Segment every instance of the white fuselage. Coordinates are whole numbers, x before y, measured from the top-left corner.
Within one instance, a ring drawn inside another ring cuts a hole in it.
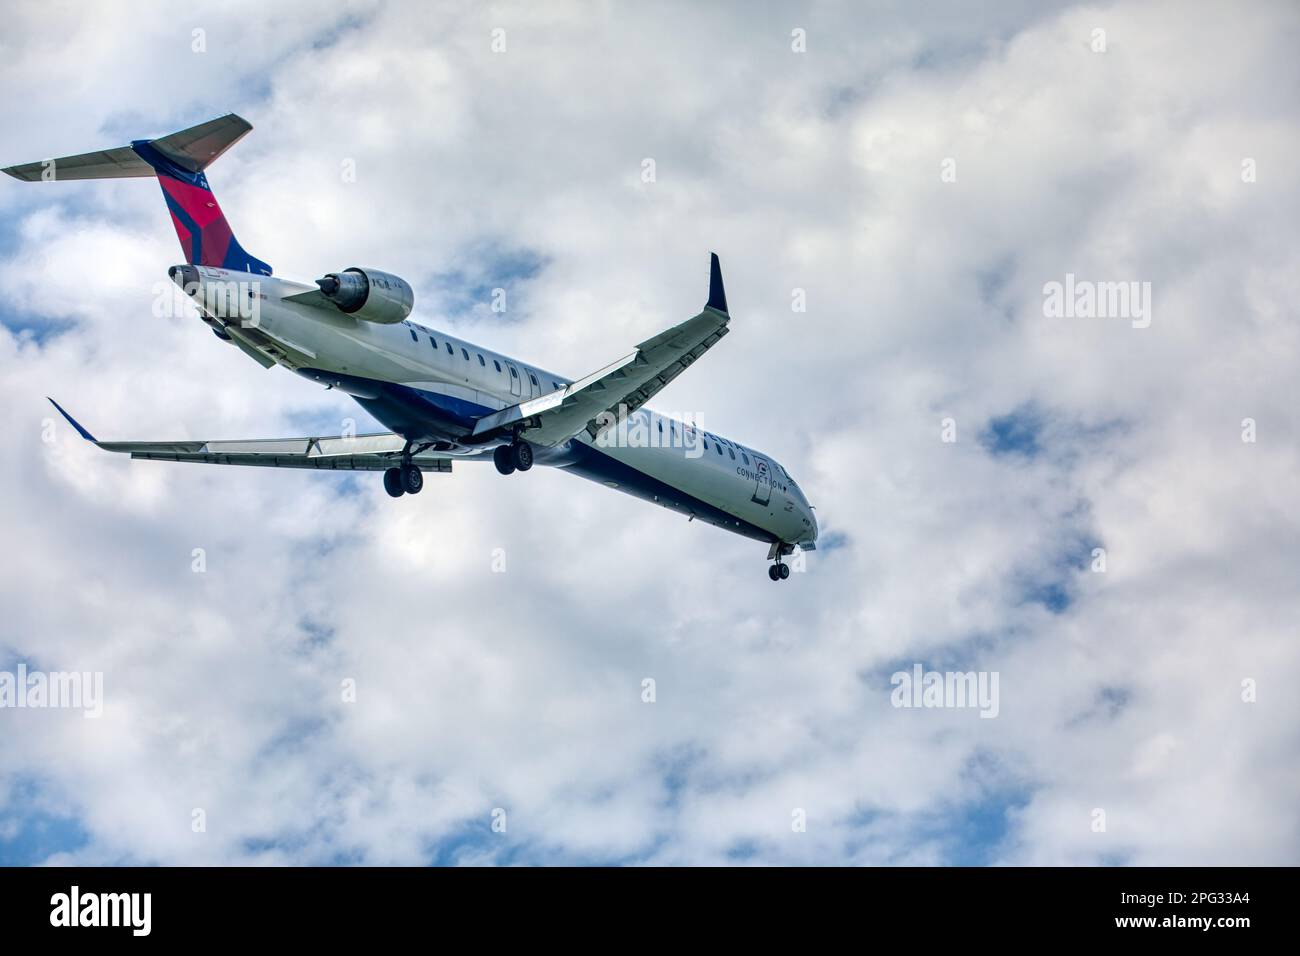
[[[285,301],[285,297],[315,291],[314,284],[198,266],[201,288],[190,292],[206,322],[264,364],[277,363],[316,381],[348,392],[386,427],[412,441],[431,443],[441,454],[488,461],[497,442],[475,443],[471,435],[474,419],[569,385],[571,380],[413,321],[383,324],[359,320],[341,312]],[[585,432],[551,449],[537,449],[536,462],[562,468],[746,536],[783,545],[812,544],[818,535],[814,512],[799,487],[771,456],[642,408],[627,415],[625,423],[592,436]]]

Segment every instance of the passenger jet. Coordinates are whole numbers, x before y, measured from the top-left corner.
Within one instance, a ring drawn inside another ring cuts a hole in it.
[[[267,368],[278,364],[313,382],[347,393],[390,432],[326,437],[218,441],[100,442],[58,404],[53,404],[83,438],[103,449],[141,459],[218,464],[383,472],[384,489],[393,497],[420,493],[426,473],[448,473],[454,462],[491,460],[502,475],[528,471],[536,463],[552,466],[769,545],[769,578],[788,579],[791,567],[782,560],[796,549],[814,550],[818,530],[813,508],[793,478],[771,456],[642,406],[728,333],[729,314],[718,257],[712,254],[708,300],[701,313],[641,343],[614,362],[575,381],[411,320],[415,295],[408,281],[376,269],[355,266],[327,274],[311,283],[273,276],[270,265],[246,252],[236,239],[208,183],[204,169],[253,128],[245,119],[231,114],[157,139],[135,141],[126,146],[9,167],[3,171],[24,182],[156,176],[186,259],[167,270],[217,338]]]

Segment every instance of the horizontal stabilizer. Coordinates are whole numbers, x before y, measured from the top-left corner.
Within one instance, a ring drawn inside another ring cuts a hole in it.
[[[27,182],[65,180],[86,180],[154,176],[154,170],[129,146],[22,164],[5,168],[2,171],[17,179]]]
[[[230,114],[151,141],[140,141],[131,145],[45,160],[8,167],[2,171],[21,181],[62,181],[155,176],[155,166],[145,160],[135,147],[144,143],[176,166],[190,173],[201,172],[253,128],[247,121],[234,114]]]
[[[171,160],[178,166],[193,173],[201,172],[237,142],[252,129],[252,125],[238,115],[232,113],[168,135],[149,142],[154,150]]]
[[[211,189],[204,170],[252,129],[251,124],[233,113],[154,139],[135,140],[125,146],[6,167],[2,171],[23,182],[110,179],[128,177],[156,177],[159,183],[187,263],[271,276],[272,266],[248,253],[238,242]]]

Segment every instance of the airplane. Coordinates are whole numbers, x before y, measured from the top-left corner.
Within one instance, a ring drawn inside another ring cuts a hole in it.
[[[818,527],[813,507],[788,471],[770,455],[644,408],[644,404],[727,334],[730,317],[718,256],[712,253],[708,300],[699,314],[640,343],[620,359],[579,379],[570,379],[412,320],[415,293],[408,281],[377,269],[352,266],[308,282],[273,276],[271,266],[245,251],[232,232],[206,178],[205,169],[253,128],[234,113],[159,138],[136,140],[126,146],[12,166],[2,171],[25,182],[157,177],[186,261],[167,270],[217,338],[267,368],[280,365],[311,381],[344,392],[391,432],[367,434],[256,440],[128,442],[100,441],[51,398],[51,402],[81,437],[110,452],[127,453],[134,459],[331,470],[380,471],[389,496],[418,495],[426,473],[450,473],[454,462],[492,460],[501,475],[527,472],[535,463],[551,466],[768,545],[769,577],[775,582],[791,575],[785,556],[815,549]]]

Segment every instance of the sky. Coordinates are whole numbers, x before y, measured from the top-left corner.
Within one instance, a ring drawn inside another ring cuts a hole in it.
[[[1293,3],[1134,2],[1111,4],[330,4],[8,4],[0,46],[0,162],[8,164],[122,145],[237,111],[256,128],[207,172],[242,245],[284,275],[308,279],[358,263],[400,274],[416,288],[416,320],[570,376],[586,375],[701,308],[711,250],[723,258],[732,333],[651,403],[777,458],[816,505],[822,539],[785,583],[767,580],[764,546],[545,468],[506,478],[469,462],[394,501],[373,476],[133,462],[83,443],[44,400],[52,395],[103,440],[274,437],[376,427],[347,397],[246,359],[185,310],[156,314],[178,246],[154,182],[0,183],[0,602],[0,670],[102,674],[102,716],[67,708],[0,708],[0,864],[1218,865],[1300,863],[1300,528],[1298,395],[1300,10]],[[996,674],[997,708],[897,706],[895,674],[921,671]],[[1048,308],[1051,283],[1133,283],[1146,310],[1100,316]]]

